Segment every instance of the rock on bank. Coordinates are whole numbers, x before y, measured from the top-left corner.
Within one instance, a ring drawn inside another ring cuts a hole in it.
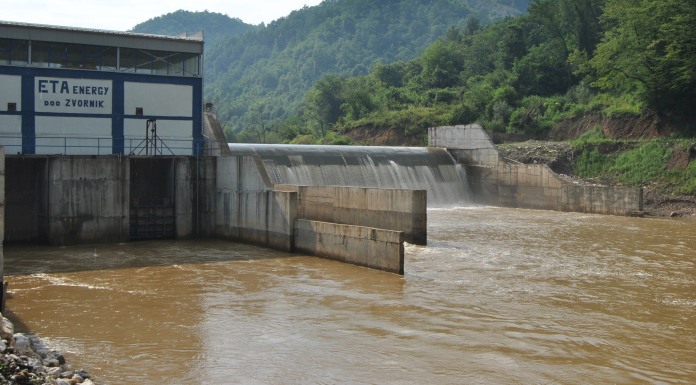
[[[10,384],[15,385],[73,385],[77,384],[94,385],[95,383],[90,374],[83,370],[74,371],[66,362],[62,354],[46,347],[36,336],[19,333],[14,333],[14,325],[6,318],[0,314],[2,324],[0,330],[0,385]]]

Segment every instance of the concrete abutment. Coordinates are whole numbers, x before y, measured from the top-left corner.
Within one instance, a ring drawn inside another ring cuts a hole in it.
[[[435,127],[429,129],[429,146],[446,148],[455,160],[466,167],[468,181],[475,203],[497,206],[615,215],[625,215],[643,210],[643,194],[641,188],[619,188],[604,186],[592,186],[576,185],[561,178],[546,165],[510,163],[504,161],[499,155],[488,135],[478,124],[457,126]]]

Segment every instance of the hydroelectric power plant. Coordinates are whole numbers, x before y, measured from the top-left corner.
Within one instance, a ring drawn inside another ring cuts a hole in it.
[[[625,216],[642,210],[642,190],[578,185],[565,181],[545,166],[509,163],[500,158],[484,129],[475,125],[430,128],[427,148],[341,147],[226,144],[212,108],[202,102],[201,37],[168,38],[0,22],[0,66],[0,145],[1,224],[5,248],[3,277],[11,285],[6,307],[23,326],[105,381],[116,384],[137,373],[133,382],[178,384],[201,383],[616,383],[693,383],[696,379],[692,356],[694,343],[692,254],[696,247],[692,225],[678,221],[649,221]],[[54,55],[56,46],[73,55]],[[89,103],[73,103],[78,94]]]

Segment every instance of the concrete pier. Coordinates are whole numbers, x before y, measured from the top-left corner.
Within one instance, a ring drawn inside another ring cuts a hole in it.
[[[275,190],[298,192],[297,215],[298,219],[303,219],[326,222],[384,229],[403,232],[405,241],[414,244],[427,245],[427,190],[410,190],[346,187],[340,186],[313,186],[275,185]]]
[[[402,232],[364,227],[305,220],[300,219],[295,222],[295,244],[297,252],[304,252],[344,262],[403,275],[404,271],[404,237]]]

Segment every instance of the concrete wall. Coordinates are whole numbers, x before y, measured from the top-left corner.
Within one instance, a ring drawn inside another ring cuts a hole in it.
[[[128,240],[129,166],[122,158],[114,156],[93,158],[94,157],[54,157],[49,159],[47,192],[48,206],[48,243],[53,244],[60,244],[102,242],[122,242]]]
[[[297,217],[300,219],[370,227],[404,232],[405,242],[421,245],[427,244],[427,192],[423,190],[410,190],[367,188],[332,186],[313,186],[275,185],[276,190],[298,192],[298,200]]]
[[[466,166],[469,185],[476,203],[512,207],[619,215],[625,215],[632,212],[642,211],[643,205],[642,189],[617,188],[604,186],[587,186],[577,185],[563,179],[546,165],[510,163],[503,161],[485,131],[478,125],[439,127],[429,129],[429,146],[446,147],[456,160]]]
[[[176,157],[175,162],[175,193],[176,237],[181,238],[207,234],[214,228],[211,221],[214,217],[215,185],[215,176],[216,163],[213,157]]]
[[[95,243],[102,242],[124,242],[130,240],[131,161],[128,157],[110,156],[96,157],[84,156],[20,157],[13,156],[9,160],[11,179],[7,194],[10,199],[11,209],[7,216],[7,240],[13,242],[36,242],[54,244]],[[172,165],[174,176],[174,192],[172,197],[175,202],[175,237],[180,238],[214,234],[215,190],[215,158],[173,157],[159,159]],[[155,195],[164,193],[155,187],[151,193]]]
[[[404,238],[402,232],[364,227],[298,219],[295,224],[295,250],[340,261],[399,274],[404,274]]]
[[[3,251],[5,224],[4,225],[5,209],[5,148],[0,146],[0,312],[4,312],[5,297],[4,274],[4,251]]]
[[[259,166],[257,158],[252,156],[217,157],[215,197],[215,236],[233,240],[249,242],[289,251],[293,249],[294,222],[296,218],[297,192],[269,191],[269,183],[264,179],[263,168]]]
[[[413,243],[426,244],[426,191],[393,190],[341,187],[280,186],[280,190],[273,190],[258,156],[236,156],[208,158],[181,157],[159,158],[151,165],[139,158],[112,156],[99,157],[83,156],[54,156],[49,157],[14,158],[13,164],[19,176],[29,161],[30,168],[40,168],[39,183],[30,183],[32,201],[40,200],[36,209],[45,211],[45,226],[37,230],[42,238],[38,241],[53,244],[66,244],[128,241],[132,235],[130,230],[131,198],[156,201],[174,199],[175,227],[174,236],[178,238],[194,236],[217,238],[253,243],[276,249],[288,251],[300,250],[311,254],[403,274],[403,242],[407,232]],[[155,180],[169,186],[139,187],[134,191],[131,176],[140,178],[138,183],[147,183],[150,174],[144,173],[150,168],[156,171],[151,177],[166,172],[162,180]],[[300,215],[313,218],[321,217],[326,222],[297,220]],[[24,191],[12,190],[12,196],[20,197]],[[20,213],[15,213],[16,218],[10,218],[10,224],[19,218]],[[376,229],[384,226],[390,230]]]
[[[217,161],[217,157],[201,157],[191,160],[195,172],[191,171],[190,178],[193,185],[194,195],[192,199],[192,207],[196,207],[197,211],[194,215],[191,231],[191,236],[210,237],[215,236],[216,205]]]

